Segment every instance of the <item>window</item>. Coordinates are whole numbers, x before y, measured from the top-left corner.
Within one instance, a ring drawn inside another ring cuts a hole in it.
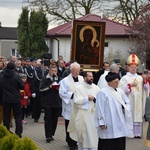
[[[12,49],[12,54],[10,55],[15,56],[15,49]]]
[[[108,47],[108,42],[105,42],[105,46],[103,47]]]
[[[12,49],[11,55],[17,57],[21,56],[19,55],[19,51],[16,49]]]

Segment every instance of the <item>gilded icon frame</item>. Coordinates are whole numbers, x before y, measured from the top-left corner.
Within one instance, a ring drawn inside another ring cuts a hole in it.
[[[93,21],[89,21],[73,20],[72,28],[71,41],[71,60],[75,60],[80,64],[83,69],[98,69],[101,67],[102,67],[104,55],[104,51],[105,33],[105,22],[101,22],[99,21],[97,22]]]

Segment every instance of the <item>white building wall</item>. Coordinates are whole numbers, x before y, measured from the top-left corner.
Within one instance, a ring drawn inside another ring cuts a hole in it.
[[[53,59],[56,60],[58,59],[58,49],[59,51],[59,55],[62,55],[65,61],[68,62],[70,60],[71,50],[71,38],[69,37],[60,37],[62,38],[57,38],[59,41],[59,50],[58,47],[58,41],[54,40],[56,39],[51,39],[52,41],[47,43],[51,43],[53,45],[49,45],[50,49],[50,51],[52,54]],[[108,51],[115,51],[120,50],[122,55],[124,58],[125,60],[129,55],[129,53],[128,52],[133,45],[133,43],[130,43],[127,38],[106,38],[105,40],[105,44],[106,42],[108,43],[108,47],[105,47],[104,52],[104,56],[106,55]]]
[[[51,46],[50,50],[52,53],[52,58],[55,60],[59,59],[58,58],[58,42],[57,41],[53,39],[52,44],[52,48]]]
[[[129,52],[133,46],[133,43],[129,42],[127,38],[106,38],[105,41],[105,43],[108,43],[108,47],[105,47],[104,51],[104,55],[105,57],[107,53],[111,51],[117,51],[115,52],[120,51],[121,51],[122,57],[125,59],[130,55]]]
[[[59,54],[62,55],[65,61],[66,62],[70,61],[71,47],[71,40],[68,36],[68,38],[63,38],[60,43],[60,50]]]
[[[71,41],[70,37],[65,37],[61,38],[57,38],[57,41],[56,39],[52,39],[52,42],[48,42],[52,44],[53,45],[49,46],[50,48],[50,52],[52,53],[52,57],[55,61],[56,60],[58,59],[58,55],[62,55],[66,63],[67,62],[70,60],[70,53],[71,45]],[[59,48],[58,45],[58,41],[59,43]]]

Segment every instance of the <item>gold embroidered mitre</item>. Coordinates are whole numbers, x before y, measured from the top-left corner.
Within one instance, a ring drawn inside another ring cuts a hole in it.
[[[139,58],[134,54],[132,54],[128,57],[127,62],[128,65],[133,65],[138,66],[139,62]]]

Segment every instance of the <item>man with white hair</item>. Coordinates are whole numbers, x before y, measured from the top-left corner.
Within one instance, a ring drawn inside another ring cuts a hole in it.
[[[104,74],[102,75],[101,76],[98,82],[97,86],[101,89],[107,86],[108,84],[106,80],[105,79],[106,75],[110,72],[108,71],[113,72],[117,74],[119,73],[119,66],[116,64],[112,64],[109,69],[105,70]]]
[[[113,62],[119,66],[119,74],[120,78],[124,76],[125,74],[126,76],[126,71],[125,70],[120,64],[121,60],[119,59],[115,59],[112,61],[115,61]]]
[[[67,142],[70,149],[71,150],[75,150],[76,144],[77,144],[76,141],[72,140],[70,137],[68,132],[67,131],[68,126],[70,118],[72,106],[72,101],[75,90],[79,84],[81,84],[83,81],[83,77],[79,75],[80,69],[80,65],[76,62],[75,62],[70,65],[70,74],[66,77],[60,81],[60,83],[59,94],[62,100],[62,116],[64,117],[65,121],[66,137],[66,142]]]

